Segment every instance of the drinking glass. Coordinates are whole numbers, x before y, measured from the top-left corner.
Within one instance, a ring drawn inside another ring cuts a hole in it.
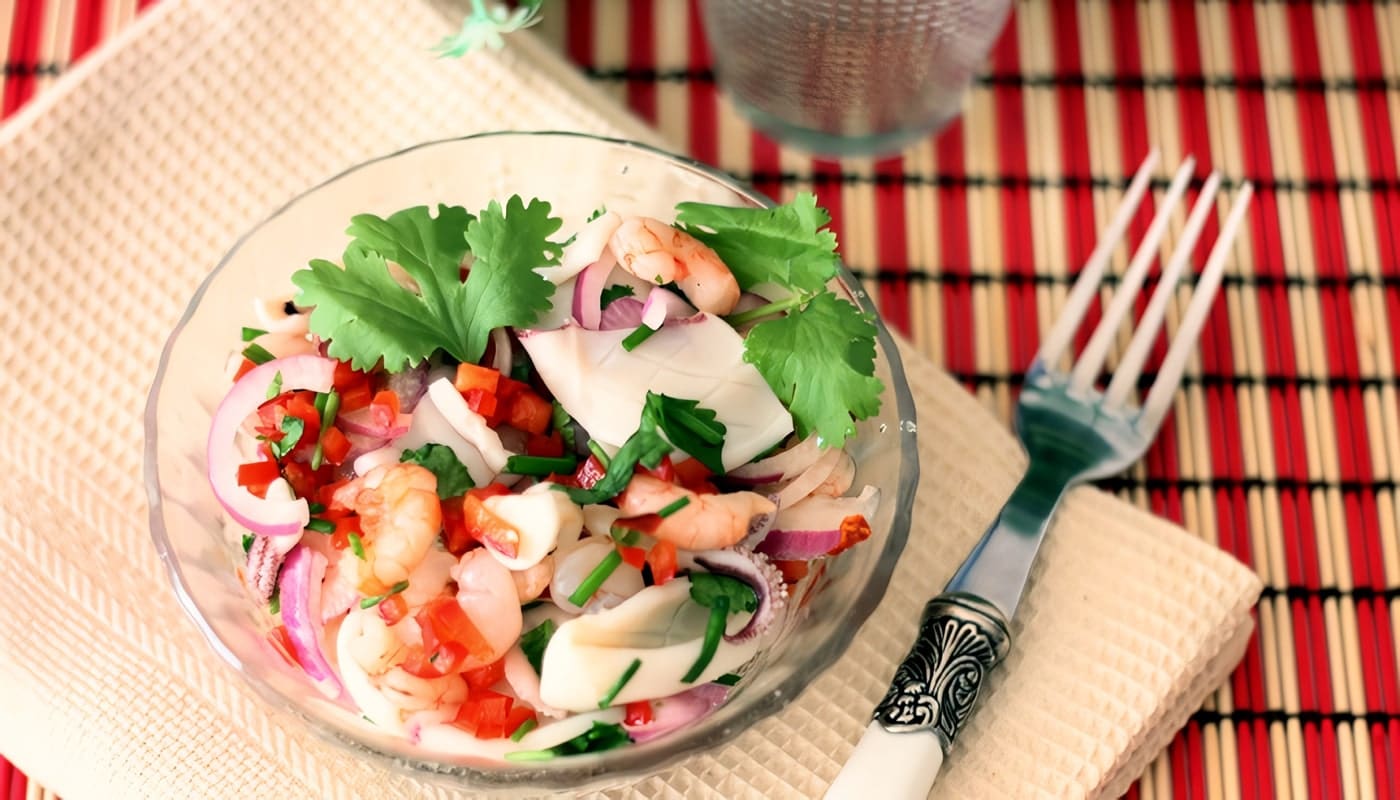
[[[702,16],[720,85],[755,126],[786,143],[817,153],[832,155],[872,155],[888,153],[944,127],[959,114],[962,97],[1007,19],[1010,0],[703,0]]]

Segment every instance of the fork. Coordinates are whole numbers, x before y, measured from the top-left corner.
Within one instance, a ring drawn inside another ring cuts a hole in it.
[[[1096,387],[1111,345],[1157,255],[1170,218],[1194,172],[1196,162],[1189,156],[1176,172],[1117,289],[1077,360],[1067,371],[1059,368],[1102,280],[1111,257],[1148,188],[1160,156],[1154,149],[1142,163],[1070,292],[1063,311],[1044,338],[1029,368],[1016,410],[1015,428],[1029,460],[1027,470],[992,524],[941,593],[925,604],[916,640],[895,674],[858,745],[825,796],[830,799],[926,798],[957,735],[975,708],[989,671],[1003,660],[1011,644],[1009,623],[1022,596],[1041,541],[1063,496],[1076,485],[1122,472],[1141,457],[1161,427],[1219,287],[1228,257],[1252,196],[1252,185],[1243,184],[1211,251],[1190,302],[1150,390],[1139,406],[1130,400],[1173,293],[1212,210],[1221,179],[1216,171],[1207,178],[1132,338],[1104,390]]]

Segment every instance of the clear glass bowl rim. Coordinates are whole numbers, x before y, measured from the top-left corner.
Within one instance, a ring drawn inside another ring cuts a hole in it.
[[[858,277],[841,262],[838,274],[853,296],[849,298],[874,319],[880,353],[889,369],[899,428],[899,474],[891,529],[871,580],[862,585],[845,612],[845,624],[837,625],[818,653],[774,689],[761,694],[745,693],[735,703],[743,708],[725,728],[706,732],[703,727],[671,734],[644,748],[620,748],[593,755],[481,769],[425,759],[406,759],[379,750],[304,713],[279,692],[247,672],[239,659],[210,627],[190,592],[164,525],[157,447],[158,396],[175,342],[201,304],[210,286],[237,252],[268,223],[351,173],[417,150],[473,140],[512,137],[585,139],[614,147],[631,149],[712,180],[760,207],[775,207],[775,201],[725,172],[707,164],[639,141],[568,131],[507,131],[487,132],[425,141],[355,164],[301,192],[239,236],[197,288],[164,345],[143,412],[146,437],[143,471],[153,543],[180,605],[207,643],[270,706],[297,718],[322,739],[357,757],[367,757],[381,765],[415,777],[460,788],[575,791],[597,788],[661,770],[695,754],[731,740],[761,720],[779,712],[800,696],[807,686],[843,656],[858,631],[883,598],[896,563],[907,542],[919,469],[915,433],[915,407],[896,344]]]

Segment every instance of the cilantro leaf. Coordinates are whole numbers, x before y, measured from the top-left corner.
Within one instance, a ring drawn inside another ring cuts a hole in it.
[[[771,282],[796,291],[819,291],[836,275],[839,262],[835,232],[820,230],[831,222],[828,212],[817,206],[814,194],[804,192],[788,203],[769,209],[741,208],[689,202],[677,204],[677,225],[713,249],[730,269],[743,290],[760,283]]]
[[[854,421],[878,413],[883,385],[874,375],[876,329],[872,321],[855,306],[827,291],[815,296],[804,308],[754,326],[744,341],[744,360],[754,365],[792,415],[798,436],[805,437],[815,430],[823,446],[838,446],[855,433]]]
[[[689,575],[690,583],[690,595],[693,601],[705,608],[716,608],[719,597],[724,599],[729,613],[751,612],[757,609],[758,600],[755,591],[748,583],[733,577],[712,573],[694,572]]]
[[[465,349],[460,359],[474,363],[483,355],[492,328],[507,326],[528,326],[534,323],[541,313],[550,309],[555,285],[534,270],[538,267],[558,264],[562,248],[547,238],[562,226],[562,219],[550,217],[550,204],[536,199],[525,205],[518,196],[511,196],[504,209],[494,200],[466,230],[466,239],[475,258],[456,309],[468,320]]]
[[[354,238],[343,253],[343,267],[318,258],[291,277],[300,290],[296,304],[313,307],[309,324],[314,333],[330,341],[329,354],[364,371],[382,359],[385,370],[395,373],[441,349],[461,362],[479,361],[492,328],[504,325],[530,326],[549,305],[554,286],[534,271],[535,267],[557,263],[561,248],[546,238],[560,227],[561,221],[549,217],[549,204],[536,200],[527,205],[514,195],[503,210],[494,200],[479,218],[456,206],[439,206],[436,218],[425,205],[402,210],[384,219],[369,214],[354,217],[347,231]],[[419,288],[415,292],[403,287],[388,273],[388,262],[397,263]],[[468,252],[476,255],[466,282],[461,280],[461,265]]]
[[[657,432],[655,424],[646,420],[645,415],[642,424],[615,453],[607,464],[606,473],[591,489],[558,485],[553,486],[556,490],[565,491],[576,505],[585,505],[603,502],[615,496],[625,488],[639,463],[648,468],[655,468],[673,447]]]
[[[445,445],[434,443],[428,443],[415,450],[406,450],[401,454],[400,462],[419,464],[434,474],[437,479],[437,491],[439,498],[446,499],[463,494],[475,485],[468,471],[451,448]]]
[[[556,623],[551,619],[546,619],[537,626],[523,634],[520,639],[520,646],[528,661],[538,674],[542,674],[542,662],[545,650],[551,637],[557,629]]]
[[[279,440],[269,442],[270,449],[276,458],[280,459],[286,456],[299,442],[305,430],[305,422],[300,418],[290,414],[282,418],[280,429],[283,435]]]
[[[691,455],[715,474],[725,474],[725,469],[722,460],[722,452],[726,428],[724,424],[718,421],[716,412],[699,406],[698,401],[676,398],[648,391],[644,405],[643,420],[657,425],[673,446]]]

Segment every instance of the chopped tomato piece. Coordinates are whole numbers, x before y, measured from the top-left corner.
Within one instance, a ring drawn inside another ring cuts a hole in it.
[[[619,546],[618,549],[623,561],[633,567],[640,570],[646,562],[647,551],[641,547]]]
[[[630,726],[646,725],[652,722],[654,718],[651,703],[645,699],[626,703],[624,723]]]
[[[489,425],[496,422],[499,404],[496,395],[479,388],[472,388],[464,392],[463,396],[471,410],[487,419]]]
[[[496,394],[502,374],[493,368],[466,363],[458,364],[454,384],[455,388],[464,395],[471,390],[475,389],[491,395]]]
[[[809,571],[809,567],[808,562],[800,560],[776,560],[773,562],[782,575],[784,582],[788,584],[794,584],[806,577]]]
[[[454,720],[455,724],[482,739],[503,738],[506,734],[506,727],[514,701],[511,697],[486,689],[470,692],[467,701],[462,704]]]
[[[378,613],[385,623],[391,626],[396,624],[407,616],[408,607],[407,602],[401,594],[394,594],[385,598],[377,605]]]
[[[238,484],[251,489],[259,485],[265,491],[267,484],[280,477],[279,465],[275,461],[267,460],[242,464],[238,467],[237,478]]]
[[[440,538],[446,550],[453,555],[459,557],[473,547],[475,542],[466,528],[462,510],[463,502],[463,497],[455,497],[442,501],[441,505],[443,524],[443,530]]]
[[[453,596],[444,596],[431,601],[423,606],[415,617],[422,631],[424,649],[432,653],[443,642],[457,642],[463,645],[468,653],[478,661],[486,661],[493,653],[492,648]]]
[[[640,464],[637,467],[637,471],[646,473],[661,480],[674,483],[677,482],[677,474],[669,455],[665,455],[655,468],[647,468]]]
[[[333,465],[341,465],[348,455],[351,445],[346,436],[336,427],[332,426],[323,432],[321,439],[322,451],[324,462]]]
[[[475,691],[481,689],[487,689],[504,679],[505,675],[504,659],[502,658],[485,666],[469,670],[463,674],[470,690]]]
[[[234,381],[241,379],[245,374],[253,369],[257,366],[253,361],[245,357],[242,360],[234,376]]]
[[[558,458],[564,455],[564,440],[558,431],[551,431],[549,435],[531,434],[527,440],[525,451],[527,455]]]
[[[605,476],[606,470],[596,456],[590,455],[575,471],[573,478],[577,486],[584,489],[590,489]]]
[[[663,585],[675,577],[677,566],[677,553],[676,546],[669,541],[661,540],[656,543],[647,554],[646,562],[650,565],[653,579],[655,585]]]
[[[835,555],[869,538],[872,532],[869,524],[863,515],[856,514],[847,516],[842,520],[840,527],[840,538],[838,544],[829,551],[828,555]]]
[[[553,404],[527,387],[506,399],[503,417],[506,424],[531,434],[543,434],[549,427],[552,421]]]

